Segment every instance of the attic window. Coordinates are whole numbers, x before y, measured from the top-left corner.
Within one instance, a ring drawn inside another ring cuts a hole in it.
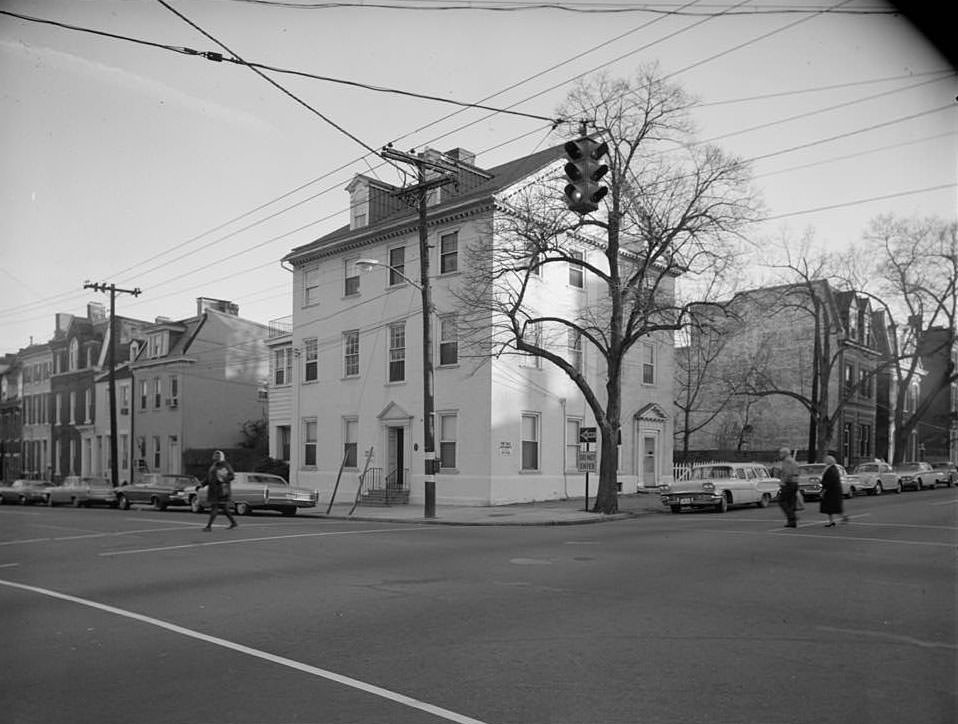
[[[159,332],[148,335],[147,344],[147,356],[150,358],[156,358],[166,356],[168,349],[167,341],[168,337],[167,332]]]

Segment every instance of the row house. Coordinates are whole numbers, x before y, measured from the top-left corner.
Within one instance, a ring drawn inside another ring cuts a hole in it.
[[[22,379],[19,360],[15,354],[8,354],[0,358],[0,482],[8,483],[22,476]]]
[[[273,456],[289,455],[291,478],[300,486],[351,499],[364,472],[366,481],[381,479],[406,493],[411,504],[425,502],[423,313],[421,304],[418,213],[400,200],[400,189],[358,174],[347,187],[350,204],[350,224],[290,252],[283,260],[293,271],[293,310],[291,324],[271,338],[271,446]],[[468,262],[465,251],[477,238],[499,243],[494,230],[509,197],[534,179],[562,175],[563,147],[555,147],[486,170],[475,167],[473,154],[458,148],[442,156],[459,166],[458,183],[431,190],[426,215],[432,305],[428,321],[432,343],[437,504],[493,505],[584,495],[587,476],[578,470],[580,428],[595,425],[582,393],[561,370],[537,357],[510,354],[469,357],[460,338],[457,290]],[[672,334],[646,339],[625,366],[619,476],[624,492],[671,479]],[[605,291],[577,264],[544,264],[530,295],[543,307],[564,315],[602,299]],[[576,339],[556,336],[555,350],[576,365],[601,390],[605,367]],[[605,261],[599,243],[574,239],[582,258],[601,266]]]
[[[925,380],[921,387],[919,403],[924,409],[921,419],[912,434],[911,445],[917,449],[921,458],[936,461],[958,461],[958,383],[955,378],[958,367],[958,341],[953,327],[935,326],[924,331],[920,336],[917,348],[925,374]]]
[[[143,330],[142,342],[133,345],[128,373],[118,385],[119,418],[130,423],[120,434],[129,436],[134,468],[169,473],[189,472],[199,464],[208,465],[208,456],[190,463],[185,456],[186,451],[236,447],[241,440],[243,424],[266,418],[268,361],[266,325],[239,317],[239,307],[230,301],[200,297],[194,317],[176,320],[158,318]],[[121,437],[120,448],[127,442]]]
[[[33,344],[21,349],[17,355],[20,364],[21,414],[21,475],[35,479],[40,478],[51,479],[53,470],[51,453],[52,449],[53,410],[51,377],[54,369],[53,353],[49,343]]]
[[[884,314],[873,309],[869,298],[850,292],[837,292],[825,280],[744,291],[720,306],[725,310],[713,316],[711,325],[690,335],[689,348],[680,351],[690,359],[709,359],[709,368],[689,425],[689,452],[700,455],[775,451],[783,445],[806,454],[810,444],[810,414],[807,406],[787,392],[810,401],[817,394],[826,399],[832,434],[826,445],[846,467],[861,461],[889,457],[893,416],[889,413],[895,397],[894,377],[890,372],[890,347]],[[768,396],[741,394],[729,396],[729,389],[745,390],[746,375],[763,386],[787,393]],[[827,368],[827,389],[820,390],[815,379],[819,364]],[[708,355],[701,352],[704,345],[712,345]]]

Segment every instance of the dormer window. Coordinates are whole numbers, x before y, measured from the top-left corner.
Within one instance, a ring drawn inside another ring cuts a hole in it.
[[[68,362],[68,369],[72,371],[79,368],[79,344],[78,339],[74,337],[69,341]]]
[[[364,227],[368,225],[369,211],[369,189],[368,180],[361,176],[356,176],[353,180],[347,187],[350,197],[350,230]]]
[[[168,351],[168,333],[165,331],[149,334],[147,341],[147,354],[148,358],[157,358],[165,356]]]

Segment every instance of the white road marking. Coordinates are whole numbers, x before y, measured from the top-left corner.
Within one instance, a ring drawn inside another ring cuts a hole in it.
[[[298,538],[364,534],[394,532],[414,530],[427,530],[438,526],[403,526],[405,527],[380,529],[331,531],[245,538],[232,537],[228,539],[195,543],[139,549],[101,552],[99,556],[115,556],[158,552],[174,550],[254,542],[265,542]],[[236,535],[230,532],[231,536]]]
[[[151,625],[165,630],[276,664],[362,691],[433,715],[458,724],[486,724],[481,721],[375,685],[244,645],[189,629],[165,621],[90,600],[51,590],[0,579],[0,584],[10,587],[81,605]]]
[[[15,545],[41,542],[64,541],[94,538],[105,538],[117,536],[134,535],[145,533],[160,532],[167,532],[174,531],[179,532],[183,529],[177,528],[170,528],[165,528],[136,529],[136,530],[101,533],[77,534],[79,535],[28,539],[24,539],[0,542],[0,545]]]
[[[4,564],[0,564],[0,568],[16,567],[19,566],[19,563],[6,563]]]
[[[817,629],[823,631],[884,638],[893,641],[913,645],[924,648],[942,648],[950,650],[958,650],[958,645],[948,643],[931,641],[931,642],[907,636],[893,634],[877,631],[861,630],[837,628],[824,626],[816,626]]]

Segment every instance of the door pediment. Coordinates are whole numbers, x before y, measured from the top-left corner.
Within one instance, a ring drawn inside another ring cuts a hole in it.
[[[391,421],[400,422],[407,422],[414,417],[396,402],[391,402],[376,416],[380,421],[387,422]]]
[[[668,416],[658,404],[653,402],[646,405],[635,413],[634,419],[638,420],[656,422],[664,422],[669,419]]]

